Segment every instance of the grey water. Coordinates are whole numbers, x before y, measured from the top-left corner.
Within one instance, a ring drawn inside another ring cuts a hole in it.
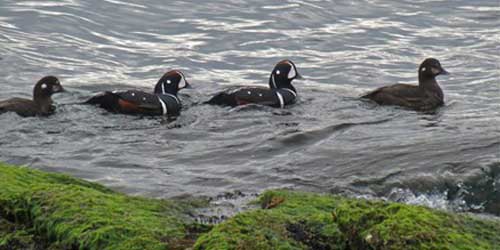
[[[414,1],[372,0],[346,1],[307,0],[197,1],[64,0],[55,1],[0,0],[0,100],[15,96],[30,97],[34,83],[44,75],[57,75],[68,92],[53,97],[58,105],[56,114],[49,117],[22,118],[12,113],[0,115],[0,160],[46,170],[60,172],[98,182],[124,192],[155,197],[171,197],[188,195],[217,197],[229,191],[252,196],[266,189],[281,188],[379,198],[460,211],[469,211],[500,215],[500,4],[498,0],[456,1],[426,0]],[[121,89],[139,89],[150,91],[161,75],[169,69],[181,69],[195,89],[182,91],[180,96],[186,107],[175,121],[159,117],[145,117],[111,114],[91,106],[76,105],[99,91]],[[387,84],[402,83],[417,84],[417,66],[427,57],[436,57],[452,75],[437,77],[445,95],[445,106],[431,113],[421,113],[393,107],[380,107],[358,98],[362,93]],[[299,103],[285,109],[251,106],[230,108],[202,105],[211,95],[230,86],[243,85],[266,86],[270,72],[275,63],[286,58],[291,59],[306,79],[294,82],[300,97]]]

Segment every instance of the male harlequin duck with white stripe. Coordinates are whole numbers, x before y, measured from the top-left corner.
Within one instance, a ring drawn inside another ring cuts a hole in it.
[[[64,90],[59,81],[56,77],[52,76],[45,76],[35,84],[33,91],[33,100],[26,99],[22,98],[13,98],[6,100],[0,102],[0,113],[10,112],[14,112],[21,116],[25,117],[34,116],[46,116],[54,113],[55,109],[51,96],[56,93],[63,92]]]
[[[269,83],[270,88],[252,87],[245,87],[234,90],[230,90],[219,93],[214,96],[208,101],[205,103],[231,107],[248,104],[259,104],[274,107],[283,108],[287,105],[295,103],[297,98],[297,94],[296,90],[291,83],[295,79],[302,79],[301,75],[298,72],[294,63],[289,60],[282,60],[274,68],[270,76]]]
[[[173,70],[164,74],[157,83],[152,94],[137,90],[119,91],[106,91],[91,98],[84,103],[89,104],[94,104],[111,112],[136,115],[149,115],[153,116],[158,115],[176,116],[179,115],[182,105],[177,95],[178,91],[184,88],[191,88],[184,75],[181,71]]]

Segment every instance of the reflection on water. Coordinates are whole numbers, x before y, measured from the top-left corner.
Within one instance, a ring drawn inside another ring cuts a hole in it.
[[[499,182],[499,175],[478,173],[497,173],[500,160],[500,54],[500,8],[497,1],[401,1],[315,1],[311,0],[267,1],[172,1],[167,4],[157,0],[142,2],[111,0],[22,1],[4,0],[0,9],[0,99],[30,94],[34,82],[44,75],[56,74],[70,92],[54,97],[59,104],[57,115],[47,118],[21,118],[13,114],[0,115],[0,160],[66,173],[103,183],[124,191],[162,197],[188,194],[213,196],[236,189],[250,194],[269,188],[288,187],[306,190],[367,195],[432,205],[431,198],[441,208],[439,197],[445,197],[448,202],[463,200],[471,210],[493,212],[499,203],[496,185],[474,185],[474,181]],[[73,105],[96,92],[107,89],[140,88],[149,91],[160,76],[168,69],[182,69],[195,89],[183,92],[181,98],[187,106],[181,117],[172,123],[163,119],[112,115],[92,107]],[[285,110],[251,106],[231,109],[201,105],[212,94],[227,86],[242,85],[266,85],[268,76],[274,64],[284,58],[293,60],[307,80],[295,83],[301,99],[297,105]],[[437,78],[445,93],[446,106],[433,113],[426,114],[389,107],[379,107],[357,99],[361,93],[385,84],[400,83],[416,83],[416,70],[422,59],[433,56],[439,59],[452,75]],[[485,194],[478,201],[463,193],[478,188]],[[462,183],[469,183],[470,189],[463,188]]]

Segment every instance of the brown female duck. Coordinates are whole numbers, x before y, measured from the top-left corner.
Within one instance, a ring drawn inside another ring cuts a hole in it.
[[[362,98],[370,99],[381,105],[395,105],[421,111],[425,111],[434,109],[444,104],[444,95],[435,78],[439,75],[446,75],[449,73],[444,69],[443,69],[439,61],[433,58],[426,58],[421,64],[418,71],[419,85],[398,84],[382,87],[366,94]]]
[[[10,112],[14,112],[21,116],[25,117],[32,116],[44,116],[52,114],[55,110],[51,96],[55,93],[63,92],[64,90],[59,81],[56,77],[52,76],[46,76],[37,82],[34,88],[33,93],[33,99],[31,100],[23,98],[11,98],[0,102],[0,113]]]

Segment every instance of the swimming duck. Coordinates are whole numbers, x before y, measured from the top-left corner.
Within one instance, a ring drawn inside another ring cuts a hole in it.
[[[443,105],[444,103],[444,95],[442,90],[435,79],[438,75],[445,75],[449,74],[441,65],[437,59],[431,58],[426,58],[421,64],[418,70],[419,85],[398,84],[382,87],[377,89],[362,96],[362,98],[370,99],[381,105],[395,105],[422,111],[431,110]]]
[[[0,102],[0,113],[10,112],[14,112],[21,116],[25,117],[36,116],[46,116],[54,113],[55,109],[51,96],[56,93],[63,92],[64,88],[61,86],[60,82],[57,77],[53,76],[45,76],[36,83],[33,90],[33,100],[22,98],[11,98]]]
[[[178,91],[185,88],[191,88],[184,75],[181,71],[173,70],[164,74],[159,80],[155,86],[153,94],[137,90],[115,91],[106,91],[95,96],[86,101],[85,104],[93,104],[98,106],[111,112],[118,113],[140,115],[160,115],[175,116],[179,115],[182,105],[177,95]]]
[[[279,62],[278,62],[271,73],[269,80],[269,88],[255,87],[242,87],[235,89],[228,90],[218,93],[205,103],[210,104],[235,107],[236,106],[250,104],[257,104],[280,108],[283,108],[288,105],[295,103],[297,98],[297,92],[291,83],[295,79],[302,79],[302,76],[299,74],[295,65],[291,60],[284,60]]]

